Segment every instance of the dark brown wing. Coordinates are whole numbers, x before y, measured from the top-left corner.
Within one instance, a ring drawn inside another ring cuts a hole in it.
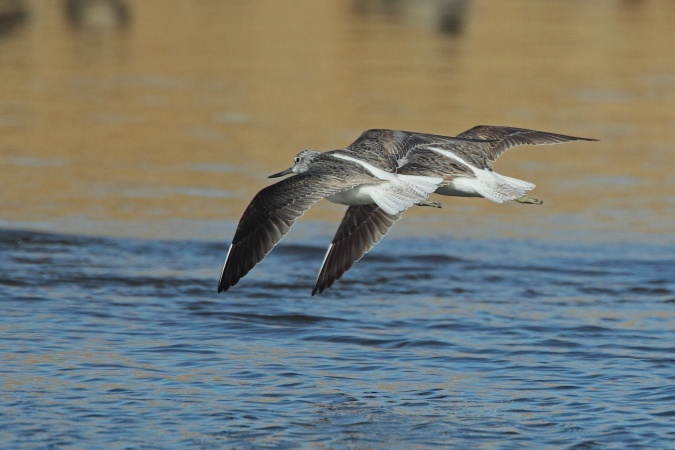
[[[581,140],[586,141],[597,141],[596,139],[592,139],[526,129],[510,127],[479,125],[458,135],[457,138],[490,141],[481,145],[485,150],[486,154],[491,161],[495,161],[502,153],[511,148],[520,145],[536,145],[555,144]]]
[[[526,129],[510,127],[479,125],[454,137],[398,130],[376,129],[367,130],[352,144],[341,151],[361,158],[386,170],[392,171],[404,163],[406,158],[415,150],[431,145],[456,151],[464,156],[475,160],[476,166],[489,166],[489,163],[481,164],[481,160],[487,157],[491,161],[495,161],[503,152],[517,145],[531,145],[554,144],[580,140],[589,141],[597,141],[592,139]]]
[[[218,284],[218,292],[225,291],[234,285],[268,254],[289,230],[296,220],[317,201],[334,193],[356,186],[364,181],[356,176],[349,178],[339,178],[323,173],[312,172],[296,175],[269,186],[258,193],[248,206],[240,220],[225,261]]]
[[[392,215],[385,212],[376,205],[361,205],[357,206],[350,206],[347,210],[324,259],[312,293],[314,295],[327,289],[379,242],[387,233],[396,221],[400,219],[402,214],[396,214]]]

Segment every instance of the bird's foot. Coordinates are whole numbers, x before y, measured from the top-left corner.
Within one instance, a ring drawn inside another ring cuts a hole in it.
[[[526,196],[522,196],[522,197],[514,199],[516,202],[524,204],[534,204],[539,205],[543,204],[543,201],[532,197]]]
[[[416,204],[420,206],[425,206],[437,208],[442,208],[442,206],[440,203],[428,200],[421,200]]]

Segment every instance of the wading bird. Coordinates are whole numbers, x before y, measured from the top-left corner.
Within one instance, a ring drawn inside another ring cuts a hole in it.
[[[503,152],[517,145],[533,145],[554,144],[580,140],[595,141],[591,139],[518,128],[495,126],[477,126],[455,137],[382,129],[368,130],[346,148],[324,152],[304,150],[295,157],[293,167],[269,177],[292,176],[261,190],[251,201],[240,220],[223,266],[217,292],[225,291],[235,284],[266,256],[288,231],[298,217],[323,197],[334,203],[349,205],[323,261],[312,294],[320,293],[329,287],[381,240],[406,209],[414,205],[441,207],[438,203],[427,200],[431,193],[450,196],[483,197],[498,203],[513,201],[528,204],[543,203],[526,195],[535,184],[498,174],[491,165]]]

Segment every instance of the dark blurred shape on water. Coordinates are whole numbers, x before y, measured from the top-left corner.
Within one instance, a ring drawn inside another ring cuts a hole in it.
[[[11,33],[15,29],[19,27],[25,23],[29,17],[29,12],[25,0],[0,0],[0,38],[7,34]]]
[[[353,0],[353,10],[360,15],[382,14],[388,19],[406,17],[421,17],[427,22],[432,22],[432,26],[442,33],[450,35],[459,35],[463,31],[470,5],[470,0],[428,0],[416,1],[394,0]]]
[[[80,28],[86,28],[90,29],[95,28],[101,29],[108,28],[126,28],[129,24],[131,17],[129,5],[123,0],[65,0],[65,8],[69,22],[75,27]]]

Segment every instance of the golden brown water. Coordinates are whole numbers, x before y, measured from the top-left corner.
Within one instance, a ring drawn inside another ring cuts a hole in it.
[[[2,448],[297,448],[650,448],[672,448],[675,388],[675,282],[671,268],[675,245],[675,0],[415,0],[0,0],[0,362]],[[309,296],[319,264],[344,207],[321,201],[292,231],[322,233],[317,239],[289,239],[224,296],[216,293],[217,278],[237,221],[250,198],[302,148],[331,149],[347,145],[368,127],[386,127],[454,135],[477,124],[510,125],[597,138],[602,141],[510,150],[496,165],[500,172],[537,183],[544,206],[498,205],[485,200],[442,198],[444,209],[412,208],[392,231],[405,239],[387,239],[322,296]],[[174,238],[169,240],[85,237],[76,233]],[[34,233],[35,229],[77,234]]]
[[[452,135],[478,124],[510,125],[597,138],[602,142],[515,149],[496,163],[499,172],[538,183],[534,195],[545,199],[545,206],[496,205],[483,200],[443,199],[444,211],[416,209],[407,214],[424,218],[426,228],[457,226],[457,233],[471,233],[483,224],[496,224],[491,232],[513,235],[533,224],[556,234],[567,229],[600,231],[604,236],[672,236],[675,223],[675,52],[675,3],[667,0],[637,1],[558,2],[536,0],[470,1],[458,13],[458,25],[441,28],[440,0],[415,3],[300,0],[289,4],[272,0],[217,2],[155,0],[112,2],[102,1],[70,2],[81,7],[68,13],[65,2],[8,2],[22,13],[15,22],[3,22],[0,43],[0,225],[89,233],[170,236],[190,236],[194,229],[168,229],[162,224],[184,220],[209,223],[236,221],[251,197],[269,182],[264,176],[290,166],[293,157],[301,148],[332,149],[350,144],[364,128],[385,127]],[[323,202],[307,216],[337,222],[343,208]],[[230,239],[225,227],[212,232],[197,228],[202,237]],[[139,222],[153,225],[137,230]]]

